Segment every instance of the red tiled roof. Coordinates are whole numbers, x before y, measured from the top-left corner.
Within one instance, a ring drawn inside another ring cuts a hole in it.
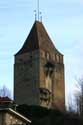
[[[35,22],[26,40],[25,41],[24,45],[23,46],[20,50],[21,51],[17,51],[19,52],[15,54],[17,55],[22,54],[28,52],[39,49],[41,49],[45,50],[51,48],[51,49],[55,49],[55,48],[49,36],[42,23],[38,21],[35,21]]]
[[[12,100],[8,97],[0,97],[0,102],[11,102]]]

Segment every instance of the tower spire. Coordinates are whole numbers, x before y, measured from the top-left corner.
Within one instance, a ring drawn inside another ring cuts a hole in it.
[[[39,5],[39,0],[37,0],[37,5],[38,17],[38,22],[39,20],[39,12],[40,14]]]

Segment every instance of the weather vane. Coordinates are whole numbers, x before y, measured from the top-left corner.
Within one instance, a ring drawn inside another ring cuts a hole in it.
[[[40,12],[40,8],[39,4],[40,6],[39,0],[37,0],[37,10],[34,10],[35,14],[35,20],[41,21],[42,23],[42,12]]]

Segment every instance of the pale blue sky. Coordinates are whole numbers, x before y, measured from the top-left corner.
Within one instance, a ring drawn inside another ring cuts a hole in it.
[[[82,47],[83,39],[83,1],[81,0],[40,0],[40,11],[42,11],[43,19],[43,23],[47,30],[53,42],[58,50],[64,54],[65,72],[65,74],[66,94],[68,95],[69,92],[71,92],[75,82],[76,82],[76,78],[79,78],[83,73],[83,65],[82,67],[83,61],[83,51]],[[0,3],[0,86],[5,85],[12,90],[13,90],[13,69],[14,59],[14,55],[22,46],[34,22],[34,12],[33,12],[37,7],[37,0],[1,0]]]

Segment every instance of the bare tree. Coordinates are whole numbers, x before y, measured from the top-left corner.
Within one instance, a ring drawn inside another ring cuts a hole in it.
[[[72,93],[69,93],[68,97],[67,106],[67,111],[72,114],[73,114],[77,113],[75,112],[74,101]]]
[[[0,96],[3,97],[7,97],[5,96],[10,97],[11,97],[11,92],[6,86],[2,86],[0,89]]]
[[[83,77],[81,77],[77,82],[76,87],[77,89],[75,91],[75,99],[77,110],[77,112],[81,115],[83,115]]]

